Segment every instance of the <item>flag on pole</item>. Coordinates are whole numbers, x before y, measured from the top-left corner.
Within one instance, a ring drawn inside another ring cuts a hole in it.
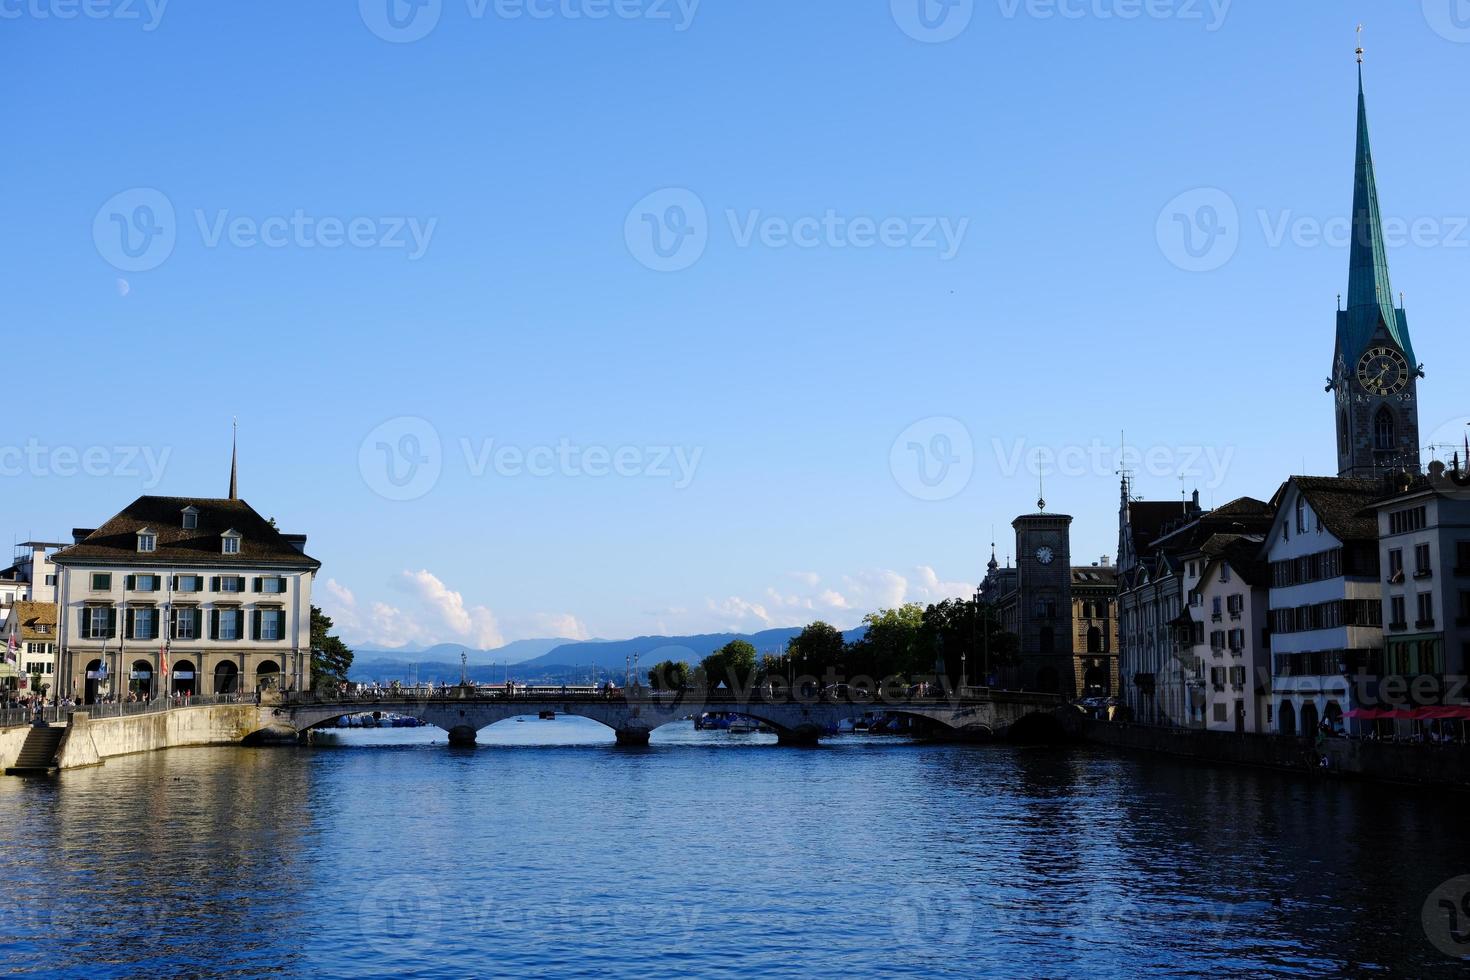
[[[17,658],[18,645],[15,631],[13,627],[8,637],[5,657],[5,661],[12,664],[17,663],[18,657]]]

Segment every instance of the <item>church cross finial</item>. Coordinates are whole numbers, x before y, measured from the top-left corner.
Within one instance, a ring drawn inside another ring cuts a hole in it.
[[[1359,65],[1363,64],[1365,50],[1363,46],[1362,39],[1364,28],[1364,24],[1358,23],[1356,30],[1357,39],[1356,56],[1356,60]]]

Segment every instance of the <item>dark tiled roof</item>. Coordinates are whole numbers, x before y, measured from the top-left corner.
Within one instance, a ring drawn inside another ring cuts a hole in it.
[[[144,564],[177,563],[236,563],[243,565],[266,563],[289,563],[315,569],[320,563],[301,552],[243,500],[142,496],[77,544],[57,552],[52,560],[60,565],[83,560],[110,560]],[[137,533],[146,527],[157,535],[157,551],[141,555],[137,549]],[[231,528],[242,535],[239,554],[222,554],[221,535]],[[197,529],[183,529],[182,512],[189,505],[198,509]]]
[[[1209,558],[1225,560],[1236,573],[1251,586],[1269,586],[1269,566],[1261,556],[1261,546],[1264,539],[1260,536],[1222,533],[1211,536],[1201,547],[1201,552]]]
[[[1202,514],[1188,523],[1173,528],[1149,546],[1167,553],[1179,553],[1196,548],[1214,534],[1225,532],[1232,533],[1267,532],[1273,522],[1275,510],[1273,505],[1253,498],[1242,497]]]
[[[1071,569],[1073,586],[1112,587],[1116,586],[1118,577],[1116,566],[1075,566]]]
[[[1129,503],[1128,515],[1135,549],[1142,554],[1162,533],[1166,525],[1179,520],[1184,516],[1184,510],[1180,502],[1140,501],[1133,501]]]
[[[1377,518],[1366,508],[1385,493],[1385,484],[1380,480],[1325,477],[1293,477],[1292,480],[1329,531],[1341,541],[1378,540]]]

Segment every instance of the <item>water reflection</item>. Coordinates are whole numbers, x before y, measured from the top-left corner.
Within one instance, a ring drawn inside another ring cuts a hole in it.
[[[15,841],[0,857],[0,959],[7,968],[96,976],[410,973],[447,976],[504,973],[752,975],[1047,976],[1082,974],[1257,975],[1394,972],[1453,976],[1459,965],[1429,944],[1418,916],[1432,889],[1470,865],[1462,799],[1237,769],[1187,767],[1163,759],[1046,748],[928,746],[857,736],[811,751],[779,749],[760,737],[667,728],[645,750],[619,750],[590,722],[532,722],[495,725],[475,750],[450,750],[437,730],[357,731],[322,737],[312,748],[199,749],[130,757],[47,781],[0,780],[0,815]]]

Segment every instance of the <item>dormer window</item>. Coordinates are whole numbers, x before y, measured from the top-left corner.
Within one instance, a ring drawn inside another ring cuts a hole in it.
[[[191,530],[197,529],[198,525],[198,509],[192,506],[183,509],[182,514],[182,529]]]
[[[145,528],[137,532],[137,549],[139,553],[151,553],[156,551],[157,541],[157,536],[151,529]]]
[[[241,534],[233,529],[225,532],[221,537],[222,543],[222,553],[226,555],[236,555],[240,553]]]

